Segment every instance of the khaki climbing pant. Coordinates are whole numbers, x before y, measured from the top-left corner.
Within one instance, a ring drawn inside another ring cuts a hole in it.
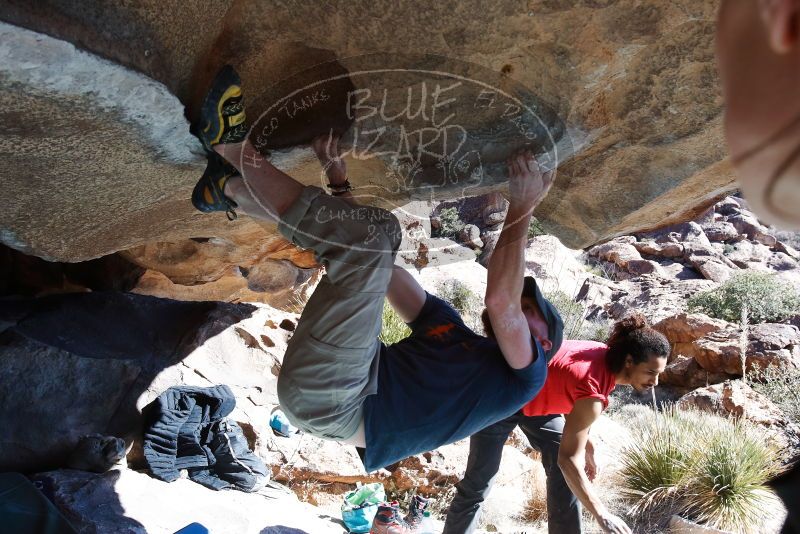
[[[346,440],[354,435],[363,417],[363,404],[366,397],[376,393],[378,362],[382,345],[378,339],[385,295],[391,277],[394,259],[402,237],[399,223],[394,215],[381,208],[353,205],[340,198],[324,194],[320,188],[308,186],[282,216],[278,228],[282,235],[297,246],[313,250],[326,271],[303,311],[296,329],[288,344],[278,381],[278,394],[280,405],[291,423],[307,433],[327,439]]]

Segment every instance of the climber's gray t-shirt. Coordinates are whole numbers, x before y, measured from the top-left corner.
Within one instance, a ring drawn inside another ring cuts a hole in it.
[[[384,467],[410,456],[428,451],[464,438],[516,412],[536,395],[546,380],[547,365],[542,348],[535,339],[531,337],[536,359],[527,368],[516,370],[508,366],[496,341],[475,333],[464,324],[460,316],[449,304],[429,293],[419,316],[409,325],[413,331],[409,337],[393,345],[383,347],[379,356],[377,393],[366,398],[364,408],[366,448],[360,452],[367,472]]]

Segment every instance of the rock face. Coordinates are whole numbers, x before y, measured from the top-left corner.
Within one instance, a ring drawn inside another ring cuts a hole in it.
[[[0,444],[0,469],[25,471],[64,465],[81,437],[94,432],[103,431],[140,373],[140,368],[127,361],[113,359],[94,361],[20,337],[7,340],[2,349],[2,368],[3,384],[0,388],[0,395],[4,399],[0,417],[8,431]]]
[[[277,166],[307,184],[321,184],[319,168],[304,144],[329,128],[344,130],[350,178],[370,202],[394,207],[415,199],[444,199],[504,190],[504,161],[512,150],[527,144],[561,164],[553,191],[537,213],[548,230],[574,248],[691,216],[733,187],[733,174],[724,159],[719,97],[713,60],[713,33],[716,5],[714,1],[565,3],[447,2],[427,5],[361,1],[319,5],[277,1],[268,6],[249,0],[213,4],[149,1],[133,6],[49,0],[35,3],[4,2],[0,32],[0,72],[4,131],[0,139],[0,155],[14,199],[0,217],[0,241],[14,248],[50,260],[79,261],[157,242],[182,242],[191,237],[225,237],[251,223],[195,213],[187,199],[205,164],[199,143],[189,135],[186,115],[193,118],[209,80],[223,63],[232,63],[241,73],[253,128],[252,138]],[[264,227],[261,240],[275,235],[274,228]],[[376,68],[400,70],[374,74]]]
[[[275,384],[289,332],[278,323],[296,316],[250,305],[235,305],[211,302],[180,302],[132,294],[94,292],[68,295],[58,295],[27,301],[4,302],[0,310],[4,327],[0,347],[0,395],[5,399],[0,415],[8,434],[0,443],[3,470],[49,469],[62,466],[82,435],[97,433],[123,438],[134,447],[127,458],[135,465],[140,457],[141,408],[170,386],[181,384],[201,386],[228,384],[238,399],[234,419],[266,429],[270,409],[277,403]]]
[[[664,383],[688,388],[717,383],[742,374],[740,339],[740,329],[735,325],[700,314],[687,314],[683,313],[663,319],[653,327],[663,333],[669,341],[672,349],[668,366],[661,378]],[[749,326],[746,353],[746,365],[748,371],[774,366],[778,368],[800,368],[800,333],[795,325],[765,323]]]
[[[690,314],[682,313],[662,320],[652,327],[665,335],[670,343],[671,349],[670,361],[680,355],[693,356],[695,352],[695,342],[706,335],[723,329],[729,326],[727,322],[709,317],[703,314]]]
[[[762,324],[751,327],[746,354],[746,365],[748,370],[765,368],[771,364],[780,368],[800,366],[800,337],[795,326],[781,324]],[[742,371],[739,344],[739,332],[733,329],[710,334],[697,341],[698,350],[694,356],[700,365],[705,369],[724,372],[733,375],[740,375]]]
[[[259,225],[252,224],[231,232],[226,238],[197,238],[176,242],[158,242],[131,248],[119,254],[134,264],[147,269],[131,290],[136,293],[180,300],[200,301],[205,300],[266,303],[279,308],[296,308],[307,299],[321,274],[312,251],[302,251],[279,236],[267,234]]]

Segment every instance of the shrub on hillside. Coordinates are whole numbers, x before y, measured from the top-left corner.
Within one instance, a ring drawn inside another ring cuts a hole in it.
[[[756,391],[762,394],[778,406],[790,421],[800,425],[800,370],[792,368],[781,368],[771,365],[764,369],[757,369],[750,372],[749,384]]]
[[[700,293],[690,298],[688,304],[690,310],[704,313],[710,316],[732,322],[740,322],[743,306],[747,304],[749,321],[751,324],[779,321],[796,314],[800,313],[800,295],[790,283],[779,280],[772,274],[756,272],[746,272],[735,276],[716,289]]]
[[[460,314],[479,313],[482,309],[482,303],[480,298],[464,283],[456,279],[449,279],[438,284],[437,291],[437,296],[451,304]]]
[[[778,241],[788,245],[797,250],[800,250],[800,232],[790,231],[778,231],[774,233]]]
[[[633,426],[631,443],[622,450],[621,491],[634,503],[634,512],[660,515],[666,519],[675,512],[712,527],[739,532],[757,532],[768,516],[775,497],[765,484],[782,469],[779,452],[755,426],[745,420],[732,421],[715,415],[694,411],[680,411],[674,408],[668,408],[659,414],[652,412],[648,422],[641,420]]]
[[[460,231],[464,228],[465,224],[460,218],[457,208],[453,207],[449,207],[441,210],[438,214],[440,225],[436,233],[436,237],[442,237],[455,238]]]
[[[563,339],[579,339],[605,342],[609,334],[609,327],[605,322],[591,321],[586,319],[586,310],[582,304],[569,297],[567,294],[559,290],[547,291],[545,296],[553,305],[558,311],[562,318],[564,324]]]
[[[436,292],[439,297],[449,303],[461,316],[467,326],[476,332],[482,332],[482,324],[480,318],[483,308],[483,303],[481,298],[477,295],[465,284],[459,280],[455,279],[449,279],[438,284]]]
[[[411,330],[401,318],[387,300],[384,300],[384,305],[382,315],[382,327],[379,339],[386,345],[390,345],[398,342],[410,335]]]
[[[775,496],[765,483],[781,471],[780,457],[777,450],[766,443],[763,433],[742,419],[732,422],[727,422],[696,430],[700,453],[689,469],[684,487],[681,491],[687,514],[696,521],[725,530],[752,532],[761,532],[760,526],[769,515],[771,506],[775,506]]]

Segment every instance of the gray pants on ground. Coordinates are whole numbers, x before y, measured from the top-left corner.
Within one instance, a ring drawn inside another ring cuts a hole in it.
[[[557,463],[558,453],[564,425],[564,416],[558,415],[528,417],[519,412],[488,427],[470,437],[470,449],[465,477],[456,485],[457,493],[449,508],[443,534],[463,534],[473,532],[477,526],[481,504],[488,495],[500,465],[503,447],[510,434],[518,424],[527,437],[532,447],[540,451],[542,463],[547,476],[546,486],[547,496],[548,528],[549,534],[564,534],[581,533],[581,506],[569,488]]]
[[[328,439],[343,440],[354,435],[362,419],[364,399],[377,391],[377,367],[380,348],[379,336],[384,299],[392,273],[395,255],[402,238],[399,222],[389,211],[369,206],[354,206],[342,199],[324,194],[321,189],[309,185],[281,218],[278,228],[284,237],[300,247],[313,250],[326,271],[303,311],[296,329],[288,344],[278,381],[278,396],[281,407],[291,423],[307,433]]]

